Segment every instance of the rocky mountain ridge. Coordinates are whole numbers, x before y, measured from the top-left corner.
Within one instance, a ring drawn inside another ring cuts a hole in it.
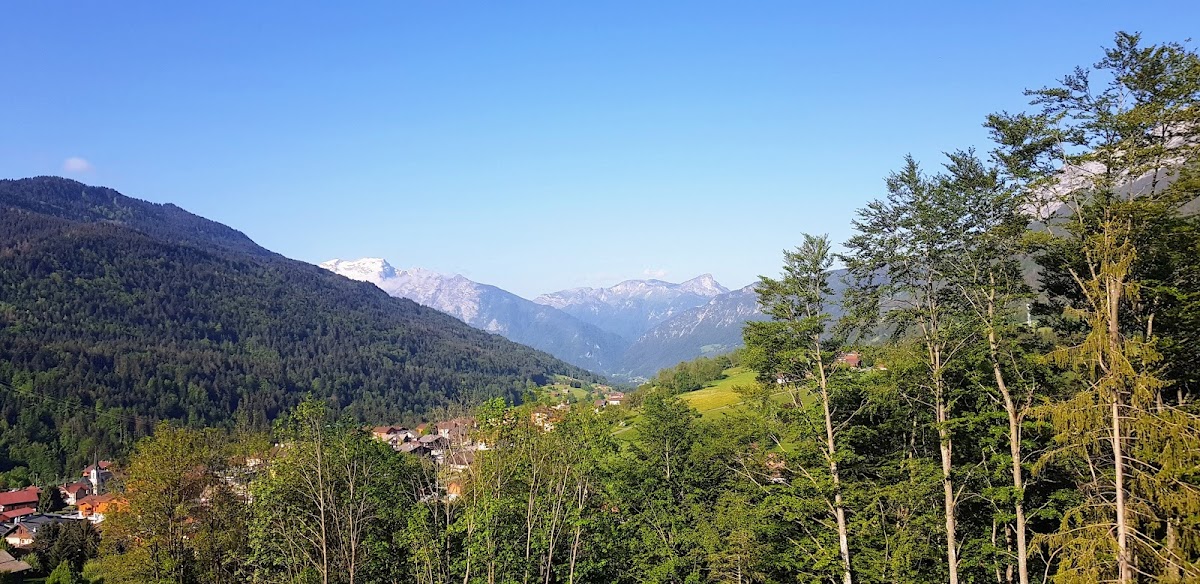
[[[664,367],[702,355],[727,352],[741,346],[741,327],[746,321],[761,317],[752,285],[732,291],[718,283],[710,273],[677,284],[656,279],[624,281],[610,287],[571,289],[545,294],[529,300],[493,286],[472,281],[460,275],[448,275],[420,268],[398,269],[382,258],[364,258],[356,260],[335,259],[321,263],[321,267],[355,280],[370,282],[388,293],[440,310],[473,326],[547,352],[567,362],[618,378],[633,380],[649,377]]]

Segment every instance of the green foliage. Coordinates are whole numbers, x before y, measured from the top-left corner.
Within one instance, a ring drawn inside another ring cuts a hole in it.
[[[72,567],[70,563],[64,560],[53,570],[45,580],[45,584],[86,584],[76,569]]]
[[[236,231],[169,206],[153,205],[69,180],[45,177],[0,183],[0,392],[0,479],[15,486],[28,481],[47,482],[72,475],[96,456],[111,457],[125,452],[163,418],[189,424],[269,430],[270,422],[310,393],[366,422],[414,421],[435,408],[498,396],[519,402],[528,382],[543,383],[557,372],[588,380],[596,377],[541,353],[469,327],[441,313],[387,295],[369,284],[351,281],[316,267],[267,253]]]
[[[140,441],[128,465],[125,490],[103,524],[102,564],[106,582],[236,582],[246,557],[245,504],[231,493],[226,463],[222,455],[225,436],[218,431],[202,431],[174,427],[164,422],[159,424],[154,434]]]
[[[417,493],[404,488],[412,483],[418,467],[346,419],[332,419],[324,403],[311,400],[302,402],[291,415],[282,421],[277,431],[284,452],[271,463],[270,471],[254,480],[252,513],[249,519],[249,568],[258,579],[268,581],[303,581],[316,577],[322,582],[392,582],[401,580],[409,562],[405,548],[395,546],[396,535],[407,525]]]
[[[28,559],[71,582],[82,567],[109,582],[450,582],[881,583],[1056,581],[1192,582],[1200,576],[1200,418],[1195,399],[1200,372],[1200,220],[1179,210],[1200,200],[1200,171],[1192,144],[1200,119],[1200,59],[1180,45],[1139,46],[1137,36],[1121,34],[1097,67],[1112,83],[1092,86],[1086,70],[1075,71],[1058,87],[1032,92],[1042,112],[994,115],[987,120],[997,142],[992,167],[969,151],[949,153],[945,169],[929,176],[911,158],[887,180],[888,195],[861,211],[845,260],[857,282],[843,326],[835,324],[828,240],[811,236],[785,255],[782,275],[760,281],[759,298],[770,320],[746,327],[747,350],[731,358],[698,359],[663,371],[622,409],[510,404],[554,368],[538,356],[507,352],[457,328],[406,328],[423,319],[379,295],[242,249],[233,233],[199,231],[169,246],[118,226],[59,222],[36,214],[0,225],[0,287],[0,347],[13,357],[0,370],[14,379],[15,396],[80,386],[24,408],[0,401],[0,451],[8,484],[41,483],[63,470],[57,461],[112,446],[112,436],[137,436],[151,417],[219,425],[209,432],[163,424],[141,441],[127,467],[126,507],[104,523],[99,560],[89,524],[46,529]],[[475,402],[473,437],[489,445],[469,465],[441,464],[394,452],[353,422],[374,412],[403,415],[470,396]],[[260,456],[274,444],[279,454],[254,473],[250,498],[238,496],[230,483],[231,461]],[[135,205],[71,205],[63,212],[74,221],[94,213],[126,223],[138,216]],[[1077,185],[1050,191],[1065,164],[1102,163],[1103,171]],[[835,362],[849,337],[877,369],[851,370]],[[1065,206],[1029,225],[1029,213],[1049,191]],[[733,384],[745,385],[717,416],[704,417],[692,406],[731,397]],[[206,287],[220,279],[240,292],[228,307]],[[291,320],[262,299],[305,301]],[[327,293],[285,293],[283,283],[312,280]],[[68,309],[89,315],[82,325],[63,322]],[[613,430],[635,418],[620,448]],[[102,255],[101,271],[74,257]],[[334,302],[349,301],[358,311],[331,311]],[[264,420],[279,417],[269,440]]]
[[[99,551],[100,533],[90,521],[73,521],[51,524],[40,529],[31,551],[41,566],[57,566],[56,571],[65,564],[73,574],[81,573],[86,562],[96,557]]]
[[[646,385],[665,389],[670,392],[677,394],[697,390],[712,382],[723,379],[725,370],[735,366],[740,358],[740,351],[731,354],[712,357],[700,357],[690,361],[682,362],[673,367],[664,369],[658,372]]]

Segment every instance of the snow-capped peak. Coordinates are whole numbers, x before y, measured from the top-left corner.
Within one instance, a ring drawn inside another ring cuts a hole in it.
[[[382,258],[363,258],[356,260],[347,260],[335,259],[323,262],[318,266],[354,280],[371,282],[377,285],[386,280],[396,276],[396,269]]]

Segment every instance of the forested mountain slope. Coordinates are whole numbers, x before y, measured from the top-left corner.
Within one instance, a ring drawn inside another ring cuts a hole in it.
[[[95,454],[106,455],[162,419],[228,426],[234,419],[257,428],[310,392],[366,421],[414,419],[429,409],[457,401],[498,395],[517,400],[528,384],[558,373],[592,379],[589,373],[534,350],[472,328],[451,317],[302,262],[290,260],[264,250],[238,232],[173,207],[154,205],[65,179],[41,178],[0,182],[0,381],[11,386],[0,390],[0,473],[22,464],[43,476],[54,476]]]

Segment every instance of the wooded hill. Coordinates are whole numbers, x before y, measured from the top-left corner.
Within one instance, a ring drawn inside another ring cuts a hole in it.
[[[194,424],[267,428],[271,419],[309,393],[368,422],[414,421],[432,408],[496,396],[518,401],[529,384],[539,384],[557,373],[593,380],[592,374],[539,352],[472,328],[444,314],[386,294],[370,284],[356,282],[264,250],[240,232],[169,205],[152,204],[60,177],[0,181],[0,420],[0,471],[47,481],[100,456],[115,455],[164,418]]]

